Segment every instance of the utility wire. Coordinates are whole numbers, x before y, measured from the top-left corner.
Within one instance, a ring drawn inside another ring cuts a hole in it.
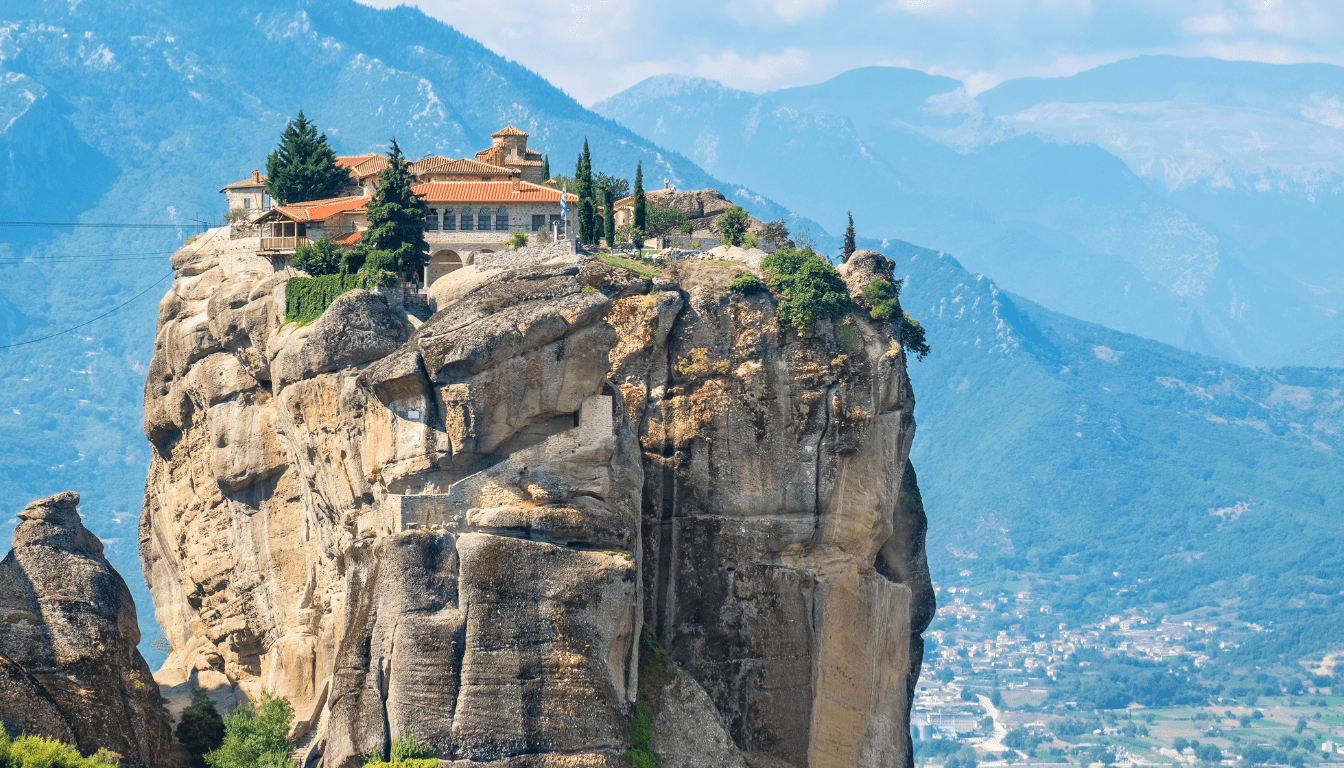
[[[107,312],[83,323],[43,337],[7,345],[0,345],[0,349],[6,349],[36,343],[60,336],[89,325],[118,311],[130,304],[176,273],[170,271],[154,283],[127,301]]]
[[[5,221],[0,221],[0,226],[9,227],[67,227],[145,229],[173,229],[194,228],[195,222],[180,224],[148,224],[114,223],[66,222]]]

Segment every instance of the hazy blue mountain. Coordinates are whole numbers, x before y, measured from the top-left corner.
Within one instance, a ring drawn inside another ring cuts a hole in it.
[[[586,110],[540,77],[421,13],[405,7],[382,12],[345,0],[300,5],[244,2],[227,5],[157,2],[0,2],[0,165],[7,181],[0,193],[0,220],[169,225],[167,229],[0,227],[0,345],[23,341],[110,315],[50,341],[0,350],[0,455],[0,493],[7,509],[0,517],[0,554],[7,550],[16,511],[33,498],[68,489],[81,491],[86,524],[106,542],[109,558],[134,588],[147,644],[158,635],[139,570],[136,529],[149,451],[141,430],[142,386],[153,342],[156,303],[169,283],[168,255],[205,220],[220,221],[225,210],[219,188],[262,167],[286,121],[302,107],[344,154],[382,150],[393,134],[411,158],[434,152],[463,157],[489,145],[489,134],[510,122],[531,133],[530,146],[549,155],[555,172],[570,170],[587,136],[596,170],[629,177],[642,160],[647,181],[668,177],[682,188],[717,187],[768,221],[787,212],[761,195],[718,181],[681,155],[659,147]]]
[[[927,327],[933,354],[910,367],[918,402],[914,458],[930,517],[929,560],[936,580],[949,586],[1022,585],[1055,609],[1027,630],[1051,631],[1058,621],[1093,620],[1137,607],[1162,615],[1237,599],[1238,619],[1274,626],[1267,651],[1290,654],[1319,648],[1344,633],[1344,529],[1338,523],[1344,499],[1343,371],[1314,369],[1251,370],[1057,314],[1001,290],[991,279],[971,274],[949,255],[896,241],[884,249],[907,279],[901,303]]]
[[[1122,92],[1125,82],[1159,77],[1139,70],[1065,86],[1054,81],[1009,82],[972,100],[957,81],[902,69],[877,67],[855,70],[821,84],[757,94],[732,91],[712,82],[665,76],[652,78],[594,106],[595,110],[686,154],[716,174],[752,186],[836,231],[851,210],[862,234],[917,242],[955,253],[972,269],[995,275],[1002,285],[1059,311],[1183,347],[1241,362],[1323,362],[1306,351],[1344,304],[1336,278],[1344,275],[1325,233],[1336,217],[1337,183],[1278,185],[1274,174],[1333,174],[1302,151],[1290,153],[1300,167],[1282,163],[1236,190],[1215,185],[1168,187],[1158,177],[1181,158],[1147,162],[1147,144],[1103,133],[1120,118],[1075,94]],[[1239,126],[1250,104],[1278,100],[1273,119],[1298,142],[1341,141],[1324,90],[1336,70],[1328,67],[1273,75],[1299,81],[1297,91],[1283,90],[1272,78],[1248,79],[1258,91],[1211,92],[1208,103],[1164,102],[1148,107],[1147,125],[1161,127],[1195,108],[1205,125],[1242,132],[1240,145],[1252,136]],[[1135,97],[1197,94],[1221,62],[1197,62],[1192,72],[1169,59],[1140,59],[1137,64],[1162,70],[1167,86],[1136,92]],[[1278,93],[1315,95],[1317,122],[1306,120]],[[1050,102],[1005,115],[1005,109],[1056,96],[1080,99],[1064,117],[1045,119],[1067,106]],[[1089,134],[1064,130],[1094,120],[1097,129]],[[1246,195],[1272,182],[1277,193]]]

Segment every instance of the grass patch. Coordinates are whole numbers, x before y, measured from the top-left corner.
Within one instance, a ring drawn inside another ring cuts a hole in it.
[[[650,259],[642,257],[627,257],[617,256],[607,253],[599,253],[596,259],[612,267],[625,269],[633,272],[643,279],[650,279],[661,274],[661,269]]]

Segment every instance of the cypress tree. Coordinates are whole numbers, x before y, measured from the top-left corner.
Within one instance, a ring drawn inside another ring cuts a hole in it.
[[[575,181],[579,198],[578,225],[580,242],[593,243],[597,241],[598,235],[595,210],[593,182],[591,168],[591,161],[588,142],[585,137],[583,150],[579,158],[576,169]]]
[[[184,711],[174,734],[178,742],[182,744],[191,756],[191,765],[197,768],[205,768],[204,755],[217,749],[221,746],[225,733],[225,724],[214,703],[208,698],[203,690],[198,688],[193,694],[192,704]]]
[[[845,232],[843,244],[842,261],[846,262],[856,250],[854,225],[852,217],[852,213],[848,213],[848,224]]]
[[[604,189],[605,207],[604,227],[606,240],[609,247],[614,247],[616,240],[616,230],[614,213],[615,199],[614,193],[610,187]]]
[[[300,109],[296,118],[288,122],[276,150],[268,156],[266,164],[267,174],[266,191],[277,204],[283,204],[336,197],[351,180],[348,172],[335,164],[336,155],[328,143],[325,134],[319,134]]]
[[[390,254],[397,269],[403,274],[421,268],[427,259],[428,245],[424,236],[424,224],[428,209],[424,202],[412,192],[408,166],[394,137],[387,156],[390,165],[380,174],[378,186],[368,206],[367,216],[370,227],[361,234],[360,244],[369,249],[383,251]]]
[[[551,178],[549,163],[549,155],[544,155],[543,160],[542,172],[543,178],[543,183]]]
[[[646,232],[647,214],[645,197],[642,178],[642,161],[637,164],[634,183],[633,198],[633,217],[632,224],[637,233],[637,247],[642,247],[643,234]]]

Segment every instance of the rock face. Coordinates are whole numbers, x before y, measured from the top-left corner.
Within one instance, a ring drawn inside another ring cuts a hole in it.
[[[710,263],[672,263],[650,281],[582,254],[516,252],[506,264],[467,267],[436,283],[437,313],[413,332],[379,294],[352,291],[307,329],[281,325],[284,275],[229,268],[206,237],[174,258],[179,277],[161,304],[155,354],[146,388],[146,432],[154,449],[141,524],[141,554],[161,625],[175,649],[157,677],[177,700],[199,685],[226,702],[274,689],[296,707],[305,760],[346,767],[408,730],[451,766],[616,766],[628,747],[626,725],[640,689],[640,639],[645,626],[686,674],[658,694],[655,741],[682,765],[735,765],[760,757],[801,767],[910,765],[908,712],[933,599],[923,555],[923,514],[908,457],[915,422],[904,354],[887,329],[858,312],[802,336],[779,327],[769,297],[742,297],[725,289],[735,272]],[[846,275],[860,282],[892,266],[878,255]]]
[[[12,728],[74,744],[86,754],[105,748],[121,754],[123,766],[163,766],[184,763],[185,754],[174,744],[160,694],[147,665],[135,647],[140,639],[133,600],[125,582],[104,557],[102,543],[82,525],[77,509],[79,494],[67,492],[32,502],[18,515],[24,521],[16,527],[12,548],[0,564],[0,710],[0,720]]]
[[[679,191],[657,189],[647,192],[647,200],[652,204],[674,208],[688,219],[692,227],[691,238],[702,240],[707,239],[717,241],[719,236],[718,223],[719,216],[736,204],[714,189]],[[748,216],[748,231],[755,235],[765,234],[765,224],[755,218]],[[781,243],[793,246],[792,241],[786,239]]]

